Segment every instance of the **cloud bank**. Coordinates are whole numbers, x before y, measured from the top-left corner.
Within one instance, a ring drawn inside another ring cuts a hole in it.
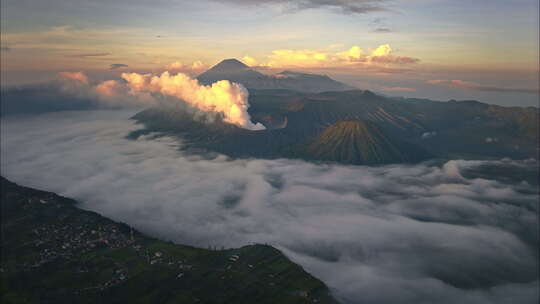
[[[213,1],[224,3],[230,3],[240,5],[281,5],[288,11],[297,11],[309,9],[328,9],[345,14],[365,14],[374,12],[387,11],[390,9],[385,5],[390,1],[382,0],[215,0]]]
[[[397,56],[393,55],[393,50],[389,44],[383,44],[374,49],[368,50],[367,51],[356,45],[355,45],[344,51],[333,51],[333,48],[323,49],[278,49],[273,51],[267,58],[266,62],[259,63],[259,65],[264,67],[279,68],[293,67],[308,68],[324,67],[343,68],[351,67],[355,68],[373,65],[405,65],[419,63],[419,59],[411,57]],[[250,56],[245,56],[243,59],[250,62],[248,65],[253,66],[258,62]]]
[[[165,70],[172,72],[180,72],[186,74],[192,75],[201,73],[209,67],[206,63],[204,63],[201,61],[195,61],[190,64],[184,63],[180,61],[176,61],[172,63],[165,66]]]
[[[133,115],[132,111],[94,111],[96,112],[57,113],[27,118],[3,118],[1,122],[1,174],[24,185],[50,190],[80,200],[82,207],[128,223],[149,234],[192,245],[236,247],[254,242],[273,244],[308,271],[324,281],[344,303],[463,303],[467,304],[538,303],[538,162],[505,160],[485,161],[454,160],[443,163],[426,163],[412,166],[398,165],[375,167],[320,165],[288,160],[230,160],[222,156],[212,159],[184,154],[177,149],[183,142],[169,137],[158,137],[154,134],[132,141],[124,137],[139,127],[127,119]]]
[[[249,104],[248,98],[249,94],[246,88],[239,84],[224,80],[208,85],[201,85],[198,81],[183,73],[179,73],[175,75],[165,72],[158,76],[149,74],[127,73],[121,73],[122,80],[109,80],[101,82],[92,81],[82,72],[60,72],[56,82],[50,83],[43,87],[25,88],[9,90],[1,96],[7,100],[1,102],[4,114],[12,114],[10,108],[17,108],[24,104],[31,108],[37,103],[46,112],[47,105],[53,110],[72,109],[79,104],[86,110],[90,104],[93,108],[146,107],[158,106],[169,107],[183,107],[189,112],[196,114],[193,118],[202,117],[214,119],[219,116],[223,121],[248,130],[262,130],[266,128],[260,123],[253,123],[248,112]],[[20,101],[20,96],[28,95],[28,91],[34,91],[38,93],[29,100]],[[53,95],[52,102],[48,104],[49,100],[45,98],[46,102],[42,102],[43,94],[39,95],[39,91],[47,91],[47,95]],[[115,68],[128,66],[121,64],[115,64]],[[26,110],[22,112],[35,112]]]
[[[501,87],[482,85],[478,83],[474,82],[459,80],[428,80],[427,83],[435,85],[443,86],[453,88],[460,88],[472,90],[489,92],[512,93],[540,94],[540,89],[536,88],[513,88]]]

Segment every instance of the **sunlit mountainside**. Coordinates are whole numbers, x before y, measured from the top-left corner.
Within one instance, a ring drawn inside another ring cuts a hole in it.
[[[230,125],[224,125],[219,121],[198,121],[181,109],[172,107],[158,107],[141,112],[133,118],[146,125],[148,131],[159,131],[186,137],[189,147],[217,152],[236,157],[256,157],[275,158],[284,157],[332,161],[355,164],[377,164],[407,162],[414,162],[431,158],[470,157],[498,157],[529,158],[537,156],[538,108],[515,108],[484,104],[476,101],[454,101],[442,102],[426,100],[392,98],[379,95],[367,90],[334,91],[315,93],[285,90],[263,90],[251,89],[249,99],[250,106],[248,110],[254,121],[261,123],[268,129],[252,132]],[[217,65],[219,78],[238,80],[237,69],[240,65],[235,61],[227,60]],[[258,72],[242,67],[242,72],[250,75]],[[202,74],[203,78],[213,73],[213,68]],[[145,133],[140,131],[133,135]]]

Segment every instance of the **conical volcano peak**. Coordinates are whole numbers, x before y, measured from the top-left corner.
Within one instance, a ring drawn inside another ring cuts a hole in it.
[[[254,80],[264,78],[264,75],[256,71],[251,69],[246,65],[240,61],[236,59],[225,59],[197,77],[200,82],[204,84],[210,84],[217,81],[222,80],[227,80],[235,82],[244,84],[249,83]]]
[[[310,74],[288,70],[271,76],[261,73],[245,64],[239,60],[234,58],[230,58],[221,61],[217,64],[197,77],[200,83],[208,85],[221,80],[227,80],[244,85],[247,89],[281,89],[299,91],[311,92],[334,91],[349,90],[354,88],[334,80],[324,75]]]
[[[223,60],[211,68],[213,69],[228,70],[245,69],[249,69],[249,67],[237,59],[231,58],[232,59],[227,59]]]

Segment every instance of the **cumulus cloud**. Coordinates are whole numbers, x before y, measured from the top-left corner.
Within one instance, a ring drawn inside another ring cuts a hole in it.
[[[540,93],[540,89],[536,88],[513,88],[484,85],[475,82],[459,80],[428,80],[427,83],[434,85],[445,86],[445,87],[466,89],[480,91],[492,92],[509,93],[517,93],[538,94]]]
[[[125,139],[127,134],[140,128],[129,119],[135,111],[97,111],[80,113],[58,113],[32,117],[1,119],[1,174],[21,184],[53,191],[80,200],[81,207],[130,224],[148,234],[196,246],[236,247],[255,242],[273,244],[314,275],[323,280],[343,303],[462,303],[469,304],[536,303],[538,298],[538,164],[536,160],[520,161],[504,160],[474,161],[456,160],[418,164],[371,167],[357,166],[321,165],[289,160],[231,160],[221,155],[211,159],[180,153],[181,140],[154,134],[134,140]]]
[[[246,65],[251,66],[256,66],[258,65],[258,61],[252,57],[246,55],[246,56],[243,57],[242,60]]]
[[[129,66],[126,64],[111,64],[110,67],[111,70],[119,69],[123,68],[127,68]]]
[[[259,65],[273,68],[286,67],[353,67],[375,65],[400,65],[413,64],[419,62],[418,58],[397,56],[393,55],[393,50],[389,44],[385,44],[367,52],[356,45],[342,51],[331,51],[335,48],[319,49],[282,49],[274,50],[268,57],[268,61]]]
[[[213,0],[217,2],[238,4],[239,5],[282,5],[288,11],[296,11],[310,9],[327,9],[346,14],[363,14],[375,12],[386,11],[390,9],[385,4],[389,2],[385,0]]]
[[[352,46],[349,50],[342,52],[340,52],[336,54],[338,58],[345,59],[351,61],[360,61],[363,56],[363,50],[358,46]]]
[[[410,57],[405,57],[395,56],[391,55],[392,49],[389,44],[385,44],[380,46],[374,50],[373,50],[371,54],[368,58],[371,62],[384,63],[406,64],[410,64],[415,63],[419,61],[419,59]]]
[[[58,88],[58,99],[74,99],[71,101],[75,103],[79,100],[92,100],[96,102],[96,106],[106,107],[147,107],[160,105],[160,100],[146,94],[132,94],[126,84],[117,80],[109,80],[101,82],[92,81],[87,75],[82,72],[59,72],[59,82],[48,84],[53,89]]]
[[[82,72],[60,72],[58,77],[62,80],[76,83],[85,84],[85,85],[89,84],[89,80],[87,76]]]
[[[209,85],[202,85],[195,79],[181,73],[174,75],[165,72],[159,76],[145,75],[134,73],[123,73],[122,77],[127,83],[133,95],[140,93],[153,92],[161,93],[162,95],[175,97],[204,112],[217,113],[222,114],[224,121],[249,130],[262,130],[266,128],[260,123],[253,124],[251,121],[250,115],[247,110],[249,107],[248,97],[249,93],[241,84],[233,83],[226,80],[222,80]]]
[[[328,54],[322,51],[312,50],[306,49],[302,50],[282,49],[272,51],[272,54],[268,56],[270,61],[264,65],[271,67],[276,67],[299,66],[308,67],[321,66],[326,64],[331,63],[333,58]]]
[[[392,51],[392,49],[389,44],[384,44],[386,45],[381,45],[372,51],[372,55],[373,57],[377,57],[388,56]]]
[[[209,66],[201,61],[196,61],[194,62],[193,62],[191,66],[193,70],[200,70],[205,69]]]
[[[187,64],[180,61],[176,61],[172,63],[165,66],[165,69],[172,72],[181,72],[187,74],[192,75],[200,73],[209,67],[209,66],[201,61],[197,61],[190,63],[192,64]]]

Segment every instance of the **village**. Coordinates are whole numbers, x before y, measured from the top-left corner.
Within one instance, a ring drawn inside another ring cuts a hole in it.
[[[29,282],[35,281],[44,282],[44,286],[69,285],[69,289],[51,289],[43,286],[40,292],[45,290],[51,299],[88,299],[100,299],[108,294],[121,294],[131,299],[132,293],[127,292],[133,284],[147,285],[155,279],[151,276],[161,277],[163,291],[197,288],[201,292],[188,297],[196,302],[211,296],[211,289],[243,291],[246,284],[268,295],[282,295],[304,299],[309,303],[318,303],[321,299],[299,282],[312,280],[304,271],[288,261],[281,253],[270,246],[254,244],[235,249],[225,249],[211,244],[205,249],[162,241],[146,236],[125,224],[112,221],[96,213],[78,209],[75,201],[61,197],[49,192],[34,192],[15,187],[2,189],[2,229],[5,234],[2,245],[2,263],[0,270],[4,283]],[[14,187],[3,180],[3,186]],[[321,286],[316,280],[312,286]],[[322,298],[328,297],[322,293]]]

